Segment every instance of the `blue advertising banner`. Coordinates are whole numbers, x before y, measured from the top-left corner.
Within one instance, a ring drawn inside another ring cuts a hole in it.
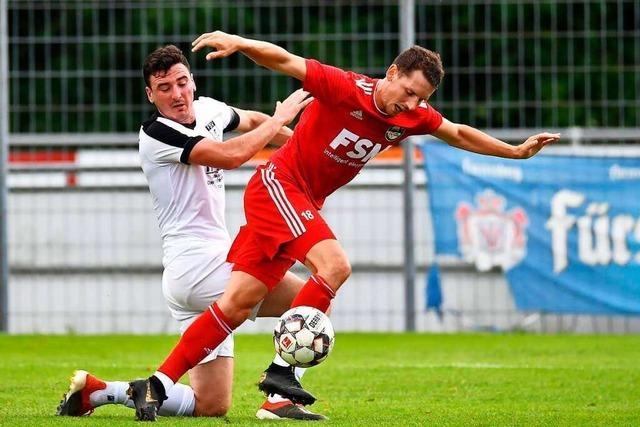
[[[504,270],[518,309],[525,311],[541,311],[562,313],[609,314],[640,314],[640,159],[624,157],[551,156],[542,154],[527,160],[513,160],[479,155],[456,149],[439,142],[424,142],[422,146],[428,180],[429,198],[435,233],[436,254],[454,255],[474,264],[480,272],[498,267]]]

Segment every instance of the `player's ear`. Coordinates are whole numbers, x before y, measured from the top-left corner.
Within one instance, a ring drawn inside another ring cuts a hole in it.
[[[196,87],[195,80],[192,73],[190,74],[191,76],[191,80],[193,87],[193,92],[195,93],[197,89]]]
[[[147,86],[146,88],[145,86],[145,91],[147,95],[149,102],[153,104],[154,103],[152,90]]]
[[[386,72],[386,76],[385,76],[387,80],[392,81],[398,73],[398,68],[396,64],[393,64],[389,66]]]

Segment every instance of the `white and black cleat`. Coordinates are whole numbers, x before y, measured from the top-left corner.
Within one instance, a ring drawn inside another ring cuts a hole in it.
[[[162,385],[159,381],[153,381],[154,377],[146,379],[136,380],[129,383],[129,388],[127,394],[134,404],[136,412],[136,419],[140,421],[156,421],[158,410],[166,398]]]

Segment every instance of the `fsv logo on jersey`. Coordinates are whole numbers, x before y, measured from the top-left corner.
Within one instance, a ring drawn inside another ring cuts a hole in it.
[[[363,138],[347,129],[343,129],[333,140],[330,144],[331,149],[336,150],[338,147],[343,146],[351,148],[346,154],[350,159],[359,160],[360,164],[364,164],[384,150],[390,148],[390,146],[383,148],[382,144],[374,142],[368,139]],[[332,158],[337,161],[339,161],[335,156],[332,152]],[[343,159],[345,163],[349,160]]]

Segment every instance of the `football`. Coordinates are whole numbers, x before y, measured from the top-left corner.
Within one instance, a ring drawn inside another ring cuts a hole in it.
[[[305,306],[291,308],[278,319],[274,331],[274,343],[276,352],[290,365],[300,367],[309,367],[319,364],[327,358],[333,347],[335,337],[333,327],[328,317],[316,308]]]

